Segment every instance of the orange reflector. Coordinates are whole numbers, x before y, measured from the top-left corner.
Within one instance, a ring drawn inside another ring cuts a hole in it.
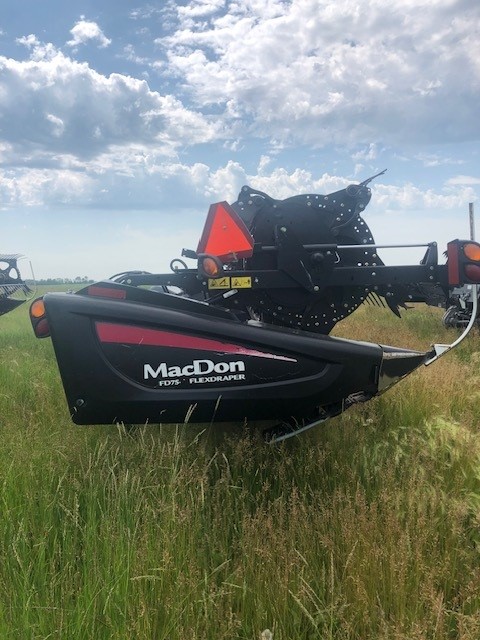
[[[32,318],[38,319],[46,315],[44,302],[42,297],[33,302],[30,308],[30,314]]]
[[[480,245],[475,243],[468,243],[463,246],[463,250],[464,254],[469,260],[476,261],[480,261]]]
[[[204,273],[213,278],[217,277],[220,271],[219,266],[214,259],[210,257],[207,257],[202,260],[202,266]]]
[[[209,254],[217,257],[223,262],[230,262],[238,259],[251,257],[253,253],[254,240],[244,222],[231,206],[225,201],[211,205],[197,250],[197,254]]]

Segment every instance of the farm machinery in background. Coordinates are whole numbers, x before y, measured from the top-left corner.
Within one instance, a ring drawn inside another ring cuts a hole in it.
[[[15,309],[29,299],[35,294],[35,288],[33,276],[31,280],[24,280],[21,275],[18,264],[21,261],[27,261],[26,257],[20,254],[0,254],[0,316],[5,314]]]
[[[424,302],[429,305],[445,309],[442,319],[443,325],[449,329],[461,329],[467,327],[472,317],[474,302],[474,295],[478,298],[480,291],[475,288],[471,283],[446,290],[437,285],[420,285],[421,292],[424,296]],[[480,306],[477,299],[476,325],[480,325]],[[418,285],[412,288],[418,292]]]
[[[442,320],[446,328],[463,328],[467,326],[472,316],[474,302],[473,295],[479,296],[477,291],[474,292],[472,285],[463,285],[465,286],[455,288],[451,291],[448,300],[445,302],[446,310]],[[477,309],[476,319],[477,327],[480,321],[479,312]]]
[[[452,288],[480,282],[480,244],[456,239],[448,243],[446,264],[439,265],[437,244],[409,245],[423,247],[424,257],[418,265],[385,266],[377,252],[388,245],[377,245],[362,215],[372,195],[368,185],[376,176],[328,195],[306,194],[280,200],[244,185],[235,203],[220,202],[211,206],[196,250],[182,250],[182,257],[171,262],[171,273],[159,275],[134,270],[88,286],[73,294],[51,293],[34,301],[29,310],[36,337],[51,336],[73,422],[79,424],[207,422],[271,421],[275,424],[264,431],[269,441],[282,441],[382,393],[421,365],[429,365],[460,342],[470,329],[477,313],[477,295],[473,297],[472,316],[463,334],[451,344],[435,344],[425,352],[329,336],[332,327],[368,300],[383,301],[396,315],[411,302],[437,304],[436,299],[449,299]],[[185,260],[194,260],[196,264],[189,268]]]

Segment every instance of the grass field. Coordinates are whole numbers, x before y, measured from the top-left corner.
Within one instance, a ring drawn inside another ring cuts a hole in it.
[[[0,320],[0,639],[259,640],[264,629],[270,629],[275,640],[415,640],[480,639],[480,338],[477,334],[431,367],[419,370],[388,393],[294,440],[275,447],[263,444],[254,430],[235,425],[219,430],[188,425],[140,428],[132,437],[120,427],[75,427],[70,421],[50,341],[37,341],[29,328],[26,305]],[[432,341],[452,341],[452,334],[441,328],[438,310],[424,308],[407,311],[402,322],[384,310],[366,307],[338,327],[337,335],[425,349]]]

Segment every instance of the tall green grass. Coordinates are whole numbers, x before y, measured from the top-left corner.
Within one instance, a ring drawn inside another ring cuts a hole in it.
[[[121,427],[75,427],[70,421],[50,342],[34,340],[23,308],[0,319],[0,638],[12,639],[258,639],[267,627],[275,640],[480,639],[480,418],[479,335],[426,370],[420,370],[383,396],[281,446],[266,446],[253,428],[236,425],[204,428],[191,425],[148,426],[129,434]],[[362,309],[338,328],[338,334],[415,348],[450,339],[435,310],[412,309],[401,322],[378,309]]]

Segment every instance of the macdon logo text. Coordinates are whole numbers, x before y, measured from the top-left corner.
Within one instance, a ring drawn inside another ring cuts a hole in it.
[[[216,362],[206,359],[200,359],[198,360],[193,360],[192,363],[184,366],[169,366],[165,363],[162,363],[156,368],[149,364],[144,364],[144,380],[151,378],[156,379],[177,379],[183,377],[192,377],[190,382],[217,382],[226,381],[229,379],[244,379],[243,375],[237,376],[246,371],[244,361],[222,362]],[[202,376],[202,378],[194,378],[198,376]],[[218,374],[212,376],[209,374]]]

